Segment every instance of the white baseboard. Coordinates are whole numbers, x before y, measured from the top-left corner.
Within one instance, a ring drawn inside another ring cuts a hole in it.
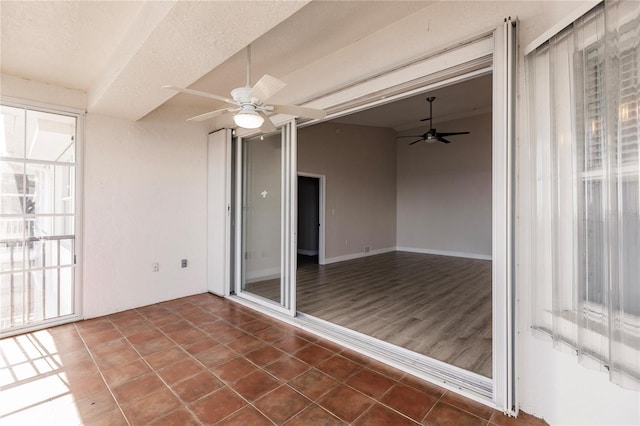
[[[281,273],[280,267],[276,267],[272,268],[268,268],[254,271],[246,271],[246,283],[253,283],[268,280],[274,279],[280,277],[280,271]]]
[[[311,250],[297,249],[297,253],[300,254],[308,256],[315,256],[319,254],[320,253],[316,250]]]
[[[403,251],[408,252],[430,254],[447,256],[467,258],[485,260],[493,260],[491,255],[472,253],[460,252],[437,250],[420,248],[406,247],[396,247],[396,251]]]
[[[325,258],[324,264],[329,264],[349,260],[380,254],[396,251],[396,247],[389,247],[380,249],[372,250],[368,252],[363,252],[353,253],[335,257]]]
[[[408,247],[389,247],[387,248],[377,249],[366,252],[361,252],[326,258],[324,264],[329,264],[371,256],[395,251],[399,251],[439,255],[466,258],[485,260],[492,260],[492,256],[482,254],[459,252],[447,251]],[[270,279],[278,278],[280,275],[280,267],[259,270],[248,272],[246,276],[247,283],[252,283]],[[306,255],[317,255],[317,252],[302,250],[297,250],[298,253]]]

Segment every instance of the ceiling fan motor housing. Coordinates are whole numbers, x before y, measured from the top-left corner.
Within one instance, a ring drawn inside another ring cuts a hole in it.
[[[249,104],[253,105],[257,105],[258,99],[252,99],[249,97],[252,89],[251,87],[239,87],[241,88],[236,88],[231,91],[232,98],[242,105]]]

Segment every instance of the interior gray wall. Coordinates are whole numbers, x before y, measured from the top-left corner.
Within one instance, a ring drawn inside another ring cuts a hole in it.
[[[470,135],[451,136],[451,144],[436,143],[428,144],[423,142],[411,145],[403,139],[397,144],[397,247],[427,251],[444,252],[491,257],[492,246],[492,116],[487,114],[437,124],[438,131],[471,131]]]
[[[364,252],[364,246],[370,246],[372,251],[396,247],[396,158],[395,133],[392,129],[339,124],[330,122],[303,128],[298,130],[298,171],[322,175],[326,176],[325,233],[325,255],[328,262]]]

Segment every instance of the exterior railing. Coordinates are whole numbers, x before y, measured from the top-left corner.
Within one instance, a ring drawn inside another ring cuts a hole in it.
[[[10,238],[0,239],[0,249],[4,253],[0,262],[0,276],[2,284],[0,290],[0,327],[4,329],[16,326],[22,326],[33,322],[64,315],[69,307],[62,306],[62,272],[67,271],[73,275],[75,235],[57,235],[20,238]],[[52,246],[44,242],[55,242]]]

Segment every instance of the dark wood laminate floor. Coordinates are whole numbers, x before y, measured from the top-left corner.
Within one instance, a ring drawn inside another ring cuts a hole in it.
[[[491,261],[402,252],[392,252],[384,254],[326,265],[302,262],[297,273],[297,310],[302,312],[488,377],[492,376],[492,322]],[[250,290],[273,300],[279,297],[278,280],[251,284]]]

